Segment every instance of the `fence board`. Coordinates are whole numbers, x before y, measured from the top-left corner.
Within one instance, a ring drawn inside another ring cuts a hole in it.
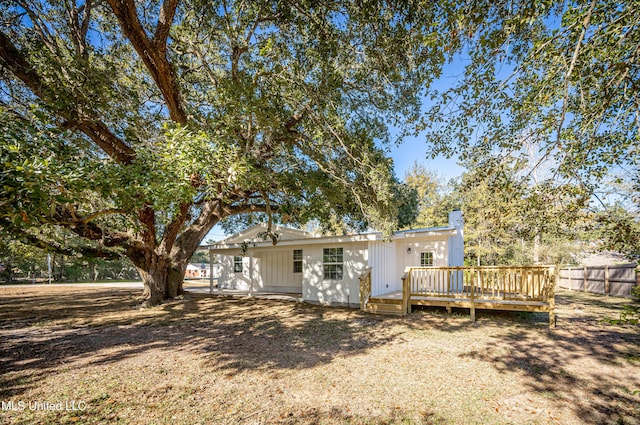
[[[560,269],[559,274],[558,285],[563,288],[621,297],[630,297],[634,286],[638,284],[636,273],[637,263],[597,266],[566,267]]]

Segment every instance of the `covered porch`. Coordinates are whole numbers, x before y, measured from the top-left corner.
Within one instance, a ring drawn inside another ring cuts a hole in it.
[[[557,279],[557,268],[553,266],[529,266],[523,267],[501,266],[489,266],[485,267],[407,267],[402,277],[402,290],[378,294],[371,294],[371,275],[376,271],[370,268],[360,276],[361,298],[361,309],[372,313],[402,315],[410,313],[413,305],[436,306],[446,307],[449,311],[453,308],[469,308],[471,319],[475,321],[475,309],[482,309],[542,312],[549,312],[549,323],[552,328],[555,324],[554,307],[555,286]]]

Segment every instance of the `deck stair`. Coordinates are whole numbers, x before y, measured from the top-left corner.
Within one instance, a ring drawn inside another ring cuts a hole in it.
[[[406,306],[403,306],[402,296],[397,297],[379,296],[371,296],[371,268],[367,268],[360,276],[360,302],[362,311],[376,314],[387,315],[404,316],[406,313]]]
[[[387,315],[402,316],[406,314],[403,308],[401,299],[391,299],[371,297],[366,304],[365,311],[376,314]]]

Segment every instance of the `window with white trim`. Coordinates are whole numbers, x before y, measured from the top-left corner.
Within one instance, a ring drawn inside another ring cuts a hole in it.
[[[323,259],[324,279],[331,280],[343,280],[343,248],[323,248]]]
[[[243,257],[241,256],[235,256],[233,257],[234,267],[234,273],[242,273],[243,271]]]
[[[293,273],[302,273],[303,263],[302,265],[303,257],[303,250],[293,250]]]
[[[423,267],[429,267],[434,265],[434,253],[432,252],[421,252],[420,255],[420,266]]]

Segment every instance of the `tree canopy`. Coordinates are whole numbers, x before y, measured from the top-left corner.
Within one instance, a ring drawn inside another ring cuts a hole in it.
[[[187,261],[209,230],[223,219],[249,213],[265,213],[268,220],[296,223],[337,215],[362,220],[390,235],[399,216],[394,196],[399,193],[389,161],[380,146],[389,140],[388,124],[406,126],[418,119],[423,91],[437,77],[452,45],[447,36],[457,23],[442,4],[329,1],[222,1],[176,0],[133,2],[116,0],[40,1],[5,1],[0,11],[0,192],[0,225],[3,231],[39,247],[65,254],[76,252],[104,258],[127,255],[145,280],[145,293],[151,304],[179,293]]]
[[[448,153],[459,152],[465,161],[477,152],[491,152],[497,155],[522,152],[523,141],[539,142],[541,159],[553,159],[555,175],[592,189],[611,171],[621,169],[633,176],[637,190],[640,179],[640,89],[640,16],[637,12],[640,5],[637,1],[578,1],[556,2],[493,1],[491,7],[479,1],[470,6],[460,25],[459,37],[465,39],[466,49],[458,57],[466,65],[457,85],[433,96],[434,106],[425,116],[422,125],[428,132],[435,152]]]
[[[519,1],[475,2],[462,6],[466,13],[460,16],[458,30],[452,36],[462,44],[462,49],[454,55],[456,62],[463,64],[456,83],[430,96],[431,104],[416,130],[426,130],[431,154],[459,155],[462,162],[480,170],[490,183],[500,182],[491,176],[502,174],[505,163],[526,162],[525,208],[518,221],[530,230],[528,237],[533,240],[545,233],[550,236],[565,225],[580,220],[585,211],[578,210],[591,200],[593,211],[605,207],[607,212],[599,215],[600,229],[609,229],[600,236],[612,247],[622,247],[627,253],[637,249],[636,231],[640,209],[640,34],[639,1],[621,1],[570,0],[559,2],[525,2]],[[613,173],[629,185],[632,202],[625,203],[626,214],[608,206],[620,198],[599,195]],[[507,188],[493,185],[497,195]],[[506,219],[511,215],[510,211],[501,213],[500,217]],[[535,178],[542,169],[545,178]],[[530,146],[535,146],[533,163]]]

